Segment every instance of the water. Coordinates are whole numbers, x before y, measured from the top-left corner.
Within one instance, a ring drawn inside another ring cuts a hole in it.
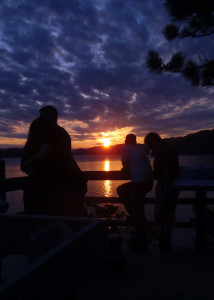
[[[84,155],[80,156],[74,156],[78,164],[83,171],[116,171],[121,170],[122,166],[119,155],[106,156],[100,155],[93,156],[91,155]],[[117,181],[106,180],[104,181],[88,181],[88,189],[87,196],[91,196],[100,197],[104,196],[107,197],[112,197],[117,196],[116,190],[117,186],[125,182],[126,181]],[[180,166],[208,166],[214,165],[214,155],[204,156],[179,156]],[[22,191],[16,191],[7,193],[7,201],[9,202],[10,206],[8,213],[13,213],[18,211],[23,210],[23,205],[22,201],[23,193]],[[20,170],[20,158],[6,158],[6,178],[24,176],[27,175]],[[193,192],[185,192],[185,196],[194,196]],[[154,194],[154,189],[147,195],[152,197]],[[151,163],[153,163],[153,159],[151,157]]]

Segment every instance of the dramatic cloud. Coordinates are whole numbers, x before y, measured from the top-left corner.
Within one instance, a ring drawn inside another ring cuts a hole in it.
[[[161,32],[169,20],[163,5],[164,0],[71,0],[2,0],[0,4],[0,127],[1,145],[23,145],[26,138],[29,124],[38,114],[39,109],[44,105],[53,104],[59,111],[60,122],[72,136],[73,147],[84,147],[96,145],[106,135],[111,138],[112,142],[119,143],[124,140],[124,135],[131,131],[135,133],[141,138],[149,131],[156,131],[165,136],[177,136],[202,129],[213,128],[213,117],[214,109],[213,100],[214,88],[193,87],[179,75],[168,74],[162,75],[152,74],[146,67],[146,59],[148,50],[153,49],[159,50],[166,60],[170,54],[179,49],[190,55],[196,55],[202,51],[211,58],[214,41],[209,38],[183,41],[177,40],[170,43],[164,39]]]

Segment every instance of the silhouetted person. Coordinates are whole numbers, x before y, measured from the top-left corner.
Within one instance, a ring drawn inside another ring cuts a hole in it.
[[[82,215],[84,210],[83,203],[83,197],[87,190],[86,180],[83,178],[82,173],[71,154],[71,140],[69,135],[66,130],[57,124],[58,112],[53,106],[46,106],[40,109],[40,116],[35,120],[31,124],[27,141],[25,145],[21,165],[22,170],[29,175],[30,180],[24,191],[24,201],[25,211],[29,213],[58,215]]]
[[[135,225],[136,233],[136,239],[129,246],[134,249],[145,250],[147,249],[147,222],[145,216],[144,205],[144,201],[146,194],[151,190],[153,185],[152,174],[152,168],[149,159],[147,155],[148,147],[144,145],[140,145],[136,143],[136,136],[133,134],[128,134],[126,137],[125,144],[121,150],[121,159],[123,167],[122,172],[130,174],[131,181],[122,185],[117,188],[117,192],[127,211],[130,215],[130,218],[134,221]]]
[[[145,144],[149,146],[151,150],[151,154],[154,155],[154,162],[153,166],[154,172],[154,176],[157,180],[156,190],[155,194],[156,198],[155,209],[155,219],[157,223],[158,227],[159,235],[159,248],[166,250],[171,250],[171,243],[172,225],[174,220],[176,205],[176,200],[178,196],[178,192],[174,185],[174,181],[178,174],[179,170],[179,162],[178,155],[175,149],[172,147],[157,134],[152,132],[148,134],[145,138]]]
[[[43,120],[39,117],[32,122],[30,126],[29,131],[28,138],[24,147],[21,163],[21,167],[22,171],[23,171],[29,175],[34,175],[41,171],[40,168],[44,169],[42,173],[46,177],[45,171],[46,167],[48,171],[48,169],[53,168],[47,159],[47,155],[50,151],[49,139],[52,134],[51,130]],[[35,160],[35,154],[38,157]],[[46,152],[43,150],[46,149]]]

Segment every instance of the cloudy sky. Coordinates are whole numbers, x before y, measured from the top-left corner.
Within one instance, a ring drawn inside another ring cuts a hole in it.
[[[139,142],[143,142],[143,137],[150,131],[156,131],[164,137],[180,136],[200,130],[214,128],[214,88],[194,87],[179,75],[166,74],[158,75],[151,73],[146,66],[147,51],[154,48],[166,59],[177,50],[182,50],[189,56],[195,56],[203,50],[210,59],[214,42],[209,38],[168,42],[161,34],[163,27],[170,22],[161,0],[25,0],[1,0],[0,6],[0,147],[24,146],[30,122],[38,116],[39,109],[45,105],[53,105],[59,110],[59,122],[71,135],[73,148],[84,148],[102,144],[103,139],[108,138],[112,144],[123,142],[126,134],[131,132],[137,134]]]

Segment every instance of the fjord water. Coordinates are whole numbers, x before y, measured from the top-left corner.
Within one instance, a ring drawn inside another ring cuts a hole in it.
[[[83,171],[111,171],[120,170],[122,166],[119,155],[104,156],[102,155],[83,155],[79,156],[74,156],[78,164]],[[117,186],[125,182],[126,181],[117,181],[106,180],[102,181],[88,181],[88,189],[87,196],[103,196],[108,197],[117,196],[116,190]],[[214,166],[214,155],[202,155],[198,156],[179,156],[180,166]],[[6,164],[6,178],[25,176],[20,169],[20,158],[5,158]],[[7,201],[9,202],[10,206],[8,213],[13,213],[18,211],[23,210],[23,205],[22,200],[23,192],[21,191],[7,193]],[[154,189],[152,190],[149,195],[154,195]],[[151,163],[153,163],[153,159],[151,157]]]

